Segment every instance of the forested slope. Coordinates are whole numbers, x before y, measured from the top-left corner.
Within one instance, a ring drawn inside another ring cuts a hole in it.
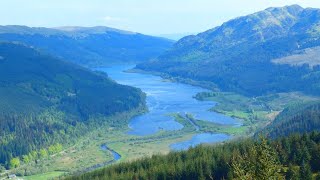
[[[110,126],[116,126],[122,122],[105,122],[105,117],[109,117],[121,113],[129,112],[144,108],[144,103],[145,95],[138,89],[127,86],[117,84],[108,78],[106,74],[94,72],[45,54],[34,49],[23,45],[11,43],[0,43],[0,165],[4,164],[8,165],[10,160],[14,157],[25,155],[34,150],[38,150],[41,148],[46,148],[56,143],[66,143],[73,139],[82,136],[92,128],[100,126],[104,123],[110,123]]]
[[[260,134],[267,135],[268,137],[275,138],[281,136],[287,136],[293,133],[303,133],[315,131],[320,131],[320,102],[313,102],[313,103],[293,105],[285,109],[277,116],[275,120],[261,131],[256,133],[257,135]]]
[[[245,140],[213,146],[200,146],[181,152],[172,152],[167,155],[155,155],[150,158],[146,158],[132,162],[122,163],[84,174],[67,178],[68,179],[77,179],[81,180],[90,179],[149,179],[173,179],[177,180],[196,179],[300,179],[309,180],[318,174],[319,179],[320,165],[320,133],[311,133],[302,135],[293,135],[289,137],[278,139],[270,142],[265,139],[260,139],[259,141]]]
[[[237,18],[224,23],[222,25],[194,36],[188,36],[178,41],[171,49],[160,56],[156,59],[146,63],[139,64],[136,68],[146,71],[161,73],[177,78],[181,78],[194,80],[206,85],[211,84],[211,88],[224,91],[231,91],[243,94],[249,96],[256,96],[270,93],[300,91],[306,93],[319,95],[320,91],[319,86],[319,58],[320,34],[319,28],[320,16],[320,10],[311,8],[303,8],[297,5],[275,8],[270,8],[250,15]]]

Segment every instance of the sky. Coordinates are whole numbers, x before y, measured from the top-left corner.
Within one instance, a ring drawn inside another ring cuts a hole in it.
[[[49,27],[72,26],[105,26],[153,35],[188,33],[196,33],[201,32],[219,25],[228,20],[241,16],[249,14],[271,7],[278,7],[287,5],[298,4],[304,7],[320,8],[320,0],[0,0],[0,25],[25,25],[35,27]]]

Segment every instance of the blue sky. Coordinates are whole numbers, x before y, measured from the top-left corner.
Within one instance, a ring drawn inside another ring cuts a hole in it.
[[[183,33],[190,32],[194,33],[203,31],[219,25],[225,21],[236,17],[252,13],[266,8],[271,6],[274,7],[294,4],[298,4],[304,7],[309,7],[320,8],[320,0],[0,0],[0,25],[10,25],[14,24],[21,25],[49,27],[66,26],[98,26],[96,25],[106,26],[154,35],[162,34]]]

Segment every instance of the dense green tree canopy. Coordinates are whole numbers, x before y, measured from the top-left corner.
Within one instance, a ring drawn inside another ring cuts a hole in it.
[[[29,47],[23,45],[12,43],[0,43],[0,155],[0,164],[6,164],[8,168],[11,159],[20,156],[25,155],[34,150],[40,150],[42,147],[46,149],[57,142],[66,143],[85,134],[94,126],[101,125],[103,118],[135,110],[144,107],[144,103],[145,95],[138,89],[118,84],[108,78],[106,74],[91,71],[76,65],[61,60]],[[44,157],[48,156],[47,150],[42,150],[40,154]],[[49,154],[57,150],[52,147],[49,150]],[[23,158],[24,162],[29,159]]]

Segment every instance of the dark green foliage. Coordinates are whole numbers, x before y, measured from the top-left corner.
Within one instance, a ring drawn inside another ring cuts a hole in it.
[[[167,155],[155,155],[150,158],[146,158],[132,162],[122,163],[77,176],[69,177],[66,179],[182,179],[247,179],[279,179],[284,178],[289,179],[294,176],[299,178],[303,170],[303,176],[309,177],[310,173],[315,173],[320,171],[314,169],[320,168],[320,163],[314,164],[310,163],[320,152],[319,150],[313,151],[314,147],[320,147],[320,133],[313,133],[301,135],[294,135],[269,142],[265,139],[259,141],[245,140],[218,145],[212,147],[208,146],[200,146],[192,148],[187,151],[176,152],[172,152]],[[310,154],[310,158],[304,158],[304,153]],[[244,174],[249,175],[244,177]]]
[[[80,27],[68,27],[59,29],[39,28],[31,28],[23,26],[0,26],[0,41],[20,42],[48,52],[55,56],[58,56],[75,63],[87,66],[94,66],[109,65],[115,63],[132,63],[145,61],[156,57],[172,46],[173,41],[167,39],[149,36],[137,33],[123,31],[105,27],[94,27],[90,28]]]
[[[282,168],[279,162],[275,151],[273,147],[269,146],[267,140],[261,137],[261,142],[255,144],[254,146],[250,148],[248,152],[243,154],[239,154],[234,158],[232,160],[232,167],[235,179],[257,179],[261,180],[276,179],[281,179],[282,175],[279,173]]]
[[[254,96],[278,92],[302,91],[307,93],[319,95],[320,91],[319,80],[319,66],[309,67],[309,65],[294,66],[285,64],[277,64],[272,61],[275,59],[285,57],[292,54],[296,54],[305,49],[320,46],[319,34],[320,32],[318,28],[320,13],[319,9],[304,9],[298,6],[291,6],[280,8],[272,8],[250,15],[238,18],[227,22],[220,26],[194,36],[189,36],[182,39],[175,44],[173,48],[153,61],[137,65],[138,69],[149,71],[161,72],[167,75],[180,78],[190,79],[201,82],[205,85],[215,83],[210,88],[218,88],[223,91],[234,91],[249,96]],[[309,59],[311,63],[314,59]]]
[[[30,151],[48,147],[58,142],[67,143],[71,140],[81,136],[88,132],[94,126],[100,126],[105,117],[131,111],[144,106],[144,95],[139,89],[117,84],[108,78],[105,74],[92,72],[76,65],[68,63],[25,46],[11,43],[0,43],[0,56],[2,57],[0,61],[0,164],[4,164],[8,165],[11,158],[27,155]],[[117,123],[121,124],[121,122],[103,122],[115,127]]]
[[[301,104],[293,105],[283,110],[276,118],[273,122],[266,127],[260,132],[256,133],[257,134],[263,133],[269,137],[275,138],[281,136],[285,136],[294,133],[301,133],[315,131],[315,130],[320,131],[320,102],[313,102],[306,104]]]
[[[299,175],[300,177],[299,171],[299,167],[296,167],[290,164],[289,165],[286,175],[286,180],[298,180],[300,179]]]
[[[310,165],[304,162],[303,162],[300,167],[300,179],[307,180],[312,180],[312,174],[311,170]]]

